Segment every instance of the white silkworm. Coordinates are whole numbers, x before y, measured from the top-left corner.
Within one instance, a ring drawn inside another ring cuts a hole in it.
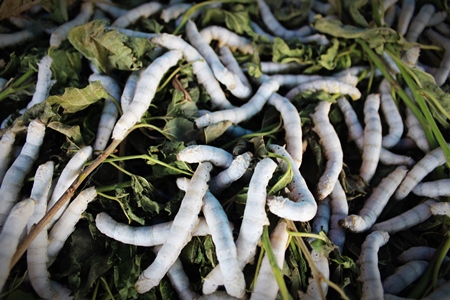
[[[268,100],[267,103],[275,107],[279,112],[282,118],[283,122],[283,127],[285,132],[286,148],[287,151],[296,163],[292,166],[298,169],[301,165],[303,153],[302,146],[302,130],[300,117],[297,108],[286,98],[281,96],[277,93],[273,93]]]
[[[450,196],[450,179],[439,179],[441,180],[437,180],[428,182],[422,182],[418,183],[413,189],[412,192],[417,195],[422,196],[426,196],[432,198],[442,197],[446,197]]]
[[[417,247],[412,247],[402,252],[397,258],[400,263],[406,263],[410,261],[418,260],[422,260],[430,262],[433,258],[436,252],[436,248],[434,248],[426,246],[415,246]],[[444,260],[446,262],[450,261],[450,258],[446,256]]]
[[[330,200],[331,212],[329,228],[328,235],[329,239],[338,247],[342,254],[344,246],[345,241],[346,233],[345,229],[339,225],[339,220],[340,220],[348,216],[348,204],[346,194],[341,185],[339,181],[337,181],[334,188],[330,194]]]
[[[360,267],[360,275],[357,279],[362,282],[362,292],[361,299],[383,299],[383,288],[380,273],[378,267],[378,254],[379,248],[385,245],[389,239],[389,234],[384,231],[374,231],[367,236],[361,247],[361,252],[357,262]]]
[[[251,85],[232,53],[228,46],[224,46],[219,49],[221,56],[219,57],[222,62],[233,74],[235,78],[235,82],[236,86],[235,89],[231,90],[232,94],[241,99],[246,99],[251,95],[253,90]]]
[[[182,53],[176,50],[174,51],[170,51],[154,60],[141,74],[136,84],[134,92],[134,97],[129,105],[115,125],[112,134],[112,138],[116,140],[122,140],[125,138],[126,134],[130,128],[140,121],[145,112],[148,110],[156,92],[160,82],[165,73],[181,59]]]
[[[276,80],[279,84],[281,86],[289,88],[292,88],[306,82],[317,80],[325,79],[325,77],[318,75],[308,75],[300,74],[296,75],[292,74],[278,74],[270,75],[262,74],[257,80],[262,83],[268,80]]]
[[[137,82],[142,73],[144,69],[143,67],[142,69],[141,69],[137,71],[133,71],[128,77],[125,84],[121,95],[120,102],[121,107],[123,112],[125,112],[128,108],[134,97]]]
[[[334,79],[319,79],[321,80],[310,81],[303,83],[292,89],[284,96],[290,100],[300,93],[307,91],[313,91],[311,92],[322,91],[332,94],[341,94],[348,95],[354,100],[358,100],[361,96],[361,92],[357,88],[350,84]]]
[[[252,134],[254,133],[254,131],[244,128],[238,125],[231,124],[227,129],[226,128],[225,134],[233,138],[239,138],[245,135]],[[198,110],[198,116],[201,116],[211,112],[207,110]]]
[[[445,155],[441,147],[438,147],[428,153],[419,161],[418,161],[408,173],[398,188],[395,194],[395,198],[398,200],[401,200],[405,198],[421,180],[433,170],[437,167],[445,163],[446,160]]]
[[[128,10],[121,8],[112,3],[111,0],[104,0],[100,2],[94,2],[96,6],[113,17],[115,19],[116,19],[125,14],[129,11]]]
[[[89,21],[93,13],[94,9],[94,4],[91,2],[83,2],[81,5],[80,11],[77,16],[73,19],[61,25],[51,34],[49,43],[51,48],[52,47],[58,48],[62,42],[66,39],[70,31],[73,27],[81,25]]]
[[[389,82],[384,78],[379,85],[379,90],[381,102],[381,108],[387,124],[389,133],[382,137],[382,146],[386,148],[391,148],[396,145],[399,141],[403,133],[404,126],[403,122],[402,117],[396,104],[390,92],[390,86]]]
[[[445,215],[449,217],[450,217],[450,202],[439,202],[431,205],[430,209],[432,214],[435,215]]]
[[[275,38],[276,37],[264,31],[256,22],[252,21],[250,21],[250,26],[255,32],[256,33],[261,36],[268,39],[270,43],[273,43]]]
[[[410,67],[415,67],[417,64],[420,54],[420,46],[418,45],[416,45],[409,48],[402,57],[402,61]]]
[[[364,103],[364,122],[365,124],[363,134],[363,138],[362,161],[359,172],[360,177],[364,182],[369,183],[375,173],[379,161],[382,144],[382,127],[380,117],[378,112],[380,105],[380,94],[369,94]]]
[[[131,226],[117,222],[106,213],[102,212],[97,215],[95,221],[97,229],[104,234],[109,237],[120,242],[131,245],[147,247],[155,246],[164,244],[168,236],[172,222],[173,221],[147,226],[141,226],[137,227]],[[198,223],[191,234],[194,236],[204,236],[211,233],[204,218],[200,217]]]
[[[406,34],[405,37],[408,42],[416,42],[418,38],[428,24],[431,18],[435,12],[435,6],[431,4],[424,4],[421,8],[416,16],[412,19]]]
[[[286,158],[291,166],[293,175],[292,180],[287,186],[290,191],[289,197],[292,201],[283,197],[274,197],[270,196],[267,200],[270,211],[280,217],[291,220],[305,222],[311,220],[317,214],[317,204],[303,177],[300,172],[299,168],[296,168],[293,159],[285,149],[279,145],[271,144],[269,146],[269,150]],[[288,169],[288,164],[283,159],[278,159],[280,166],[285,173]]]
[[[317,212],[313,219],[312,218],[311,231],[313,233],[319,233],[322,231],[326,233],[328,233],[331,214],[330,199],[331,198],[327,197],[326,198],[319,202],[318,201],[317,208]]]
[[[302,66],[301,64],[293,62],[289,63],[285,63],[267,62],[265,61],[260,63],[261,71],[262,73],[267,74],[271,74],[286,73],[294,71],[294,72],[297,71],[301,70]]]
[[[0,186],[7,171],[10,166],[10,163],[12,159],[13,146],[16,138],[16,134],[12,129],[8,129],[3,135],[0,141]]]
[[[445,52],[438,69],[434,75],[433,75],[438,86],[442,86],[446,81],[449,75],[450,71],[450,39],[441,35],[435,31],[431,29],[425,30],[425,35],[435,44],[439,45],[444,48]]]
[[[398,18],[397,26],[397,30],[400,35],[404,36],[407,31],[408,28],[414,13],[415,7],[415,0],[403,0],[400,12]]]
[[[160,18],[163,19],[166,24],[172,20],[176,19],[183,14],[191,7],[192,7],[192,4],[188,3],[178,3],[176,4],[171,5],[168,7],[163,9],[160,15]]]
[[[247,195],[247,199],[239,235],[236,241],[236,247],[241,269],[243,269],[245,265],[251,261],[255,254],[257,245],[263,231],[263,226],[269,224],[265,209],[266,197],[267,193],[266,189],[269,181],[278,165],[269,158],[265,158],[258,162],[250,181]],[[219,263],[205,278],[202,289],[204,294],[211,294],[217,289],[219,285],[223,284],[221,265]]]
[[[216,292],[209,294],[207,294],[203,295],[196,299],[197,300],[238,300],[238,298],[233,297],[229,295],[226,291],[216,291]]]
[[[138,6],[128,11],[124,14],[117,18],[112,24],[112,26],[117,27],[125,28],[132,24],[136,22],[141,18],[147,18],[161,10],[162,6],[159,2],[150,2],[149,3],[145,3]]]
[[[264,82],[250,100],[241,106],[236,108],[227,109],[215,112],[207,113],[200,117],[195,119],[196,127],[202,128],[212,124],[227,120],[231,121],[231,122],[236,124],[250,119],[260,111],[263,107],[271,95],[276,92],[279,88],[279,84],[274,80],[269,80],[271,81]]]
[[[419,260],[414,260],[406,263],[397,268],[393,274],[387,277],[383,281],[383,288],[385,293],[396,295],[415,281],[422,276],[429,264],[427,261]]]
[[[0,268],[0,290],[2,290],[10,272],[10,267],[12,258],[16,250],[21,235],[26,226],[29,219],[33,213],[35,204],[35,200],[28,198],[13,205],[13,206],[3,225],[4,225],[0,234],[0,243],[3,247],[0,247]]]
[[[306,293],[299,290],[298,294],[300,299],[311,300],[320,299],[322,294],[326,297],[328,290],[328,284],[322,279],[315,278],[312,275],[308,280],[308,287]],[[312,260],[318,271],[322,277],[328,279],[330,274],[329,262],[327,256],[319,252],[312,248],[311,252],[311,256]]]
[[[59,220],[55,223],[49,233],[49,242],[48,246],[49,266],[53,263],[64,244],[67,239],[74,230],[76,225],[90,202],[94,200],[97,195],[96,187],[90,187],[80,192],[76,198],[69,204],[67,208],[61,216]]]
[[[95,140],[93,146],[94,151],[98,152],[104,150],[110,137],[116,122],[119,114],[119,110],[115,102],[120,100],[121,93],[121,89],[117,83],[112,77],[105,75],[95,74],[90,75],[89,82],[100,81],[102,85],[105,89],[108,94],[104,101],[104,104],[97,130]]]
[[[303,37],[313,32],[310,26],[304,26],[296,30],[289,30],[283,27],[278,21],[273,14],[268,5],[264,0],[258,0],[258,6],[261,18],[266,26],[273,34],[286,40]]]
[[[263,258],[256,282],[251,295],[250,299],[275,299],[277,295],[279,288],[267,255],[266,253]],[[272,232],[270,239],[272,250],[274,254],[277,265],[282,270],[284,261],[286,247],[289,237],[287,230],[287,224],[285,220],[280,220]]]
[[[382,179],[378,186],[373,190],[370,196],[366,200],[363,207],[360,211],[358,215],[350,215],[339,221],[340,225],[354,232],[362,232],[371,228],[393,194],[408,171],[405,166],[399,166],[386,177]]]
[[[27,41],[38,38],[43,32],[40,28],[35,27],[31,27],[14,33],[1,33],[0,36],[0,49],[15,46],[19,44],[24,43]]]
[[[20,191],[24,182],[26,176],[31,170],[35,161],[39,155],[39,150],[43,142],[45,134],[46,125],[37,118],[29,123],[27,131],[26,142],[22,148],[20,154],[6,172],[0,188],[0,230],[11,209],[18,200],[20,195]]]
[[[245,38],[240,36],[233,32],[223,27],[217,26],[208,26],[200,31],[200,33],[207,44],[210,44],[212,40],[217,40],[219,47],[227,46],[233,51],[238,50],[244,54],[252,54],[254,50],[251,41]]]
[[[27,109],[31,107],[36,104],[43,102],[49,96],[50,90],[52,86],[56,81],[55,80],[51,80],[52,72],[50,68],[53,60],[49,55],[45,55],[38,64],[38,76],[36,84],[35,92],[33,94],[32,100],[28,104],[26,108]]]
[[[419,121],[410,108],[406,106],[405,109],[405,125],[407,129],[406,136],[412,139],[421,150],[427,154],[430,150],[430,146],[427,139],[423,128]],[[405,91],[410,98],[414,100],[414,98],[410,89],[406,87]]]
[[[251,152],[246,152],[241,155],[236,156],[233,160],[229,167],[224,170],[212,178],[209,183],[209,188],[212,194],[216,194],[220,193],[220,192],[228,187],[234,182],[243,176],[247,170],[250,164],[250,162],[253,156]]]
[[[428,23],[427,26],[433,27],[438,25],[442,23],[446,20],[448,13],[447,11],[438,11],[433,14]]]
[[[384,15],[383,22],[386,27],[392,28],[394,26],[392,26],[395,20],[397,12],[400,10],[398,6],[397,5],[393,5],[387,9]]]
[[[118,27],[110,26],[105,26],[106,29],[110,30],[114,30],[123,34],[129,37],[138,37],[146,39],[151,39],[160,35],[157,33],[150,33],[139,31]],[[158,47],[155,47],[152,54],[153,56],[157,56],[158,55],[154,55],[162,50]]]
[[[177,159],[189,163],[197,163],[207,161],[211,162],[213,165],[225,168],[229,168],[233,161],[233,155],[227,151],[217,147],[206,145],[192,145],[187,147],[180,151],[177,155]]]
[[[47,210],[54,206],[59,199],[66,191],[75,180],[81,171],[84,165],[91,156],[93,150],[91,146],[86,146],[82,148],[71,158],[62,171],[59,177],[47,206]],[[54,216],[50,222],[49,221],[50,227],[61,216],[68,204],[68,201]]]
[[[147,292],[153,287],[157,285],[167,272],[170,267],[175,261],[179,255],[183,247],[188,243],[191,238],[192,231],[199,221],[198,217],[202,204],[202,200],[207,190],[210,173],[212,169],[212,164],[208,162],[201,162],[198,166],[192,178],[189,186],[182,201],[178,212],[173,221],[168,236],[172,237],[166,241],[161,248],[152,264],[141,273],[135,285],[137,292],[141,294]]]
[[[397,216],[382,222],[374,224],[371,229],[373,231],[378,230],[382,230],[387,232],[391,234],[404,230],[408,229],[412,227],[421,223],[429,218],[432,214],[430,210],[431,205],[437,202],[436,200],[432,199],[428,199],[422,203],[403,213]]]
[[[226,98],[224,93],[214,75],[211,69],[207,63],[197,50],[180,37],[164,33],[151,39],[152,42],[171,50],[178,50],[182,52],[186,61],[192,63],[193,72],[197,77],[198,82],[203,85],[207,93],[210,95],[213,106],[221,109],[225,109],[234,107]]]
[[[331,193],[342,169],[343,163],[343,153],[339,137],[329,119],[328,115],[331,107],[331,103],[326,101],[319,101],[314,113],[310,115],[314,125],[313,130],[318,135],[320,143],[322,147],[324,155],[327,161],[324,172],[319,179],[317,186],[317,195],[319,200],[322,200]]]

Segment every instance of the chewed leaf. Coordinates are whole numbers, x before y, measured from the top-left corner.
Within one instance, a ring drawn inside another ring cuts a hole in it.
[[[50,104],[58,104],[64,108],[65,113],[74,113],[84,109],[101,99],[106,98],[108,95],[106,91],[99,80],[91,83],[83,89],[71,88],[73,87],[66,88],[63,95],[54,96],[50,96],[47,100]]]
[[[77,125],[71,126],[61,123],[62,122],[53,121],[48,124],[48,127],[53,129],[63,134],[68,138],[66,139],[72,140],[75,144],[79,146],[80,148],[85,146],[82,135],[80,130],[80,126]]]

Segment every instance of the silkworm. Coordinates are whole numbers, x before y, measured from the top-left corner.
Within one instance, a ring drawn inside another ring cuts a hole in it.
[[[373,190],[371,194],[366,200],[363,207],[360,211],[358,215],[350,215],[339,221],[340,226],[344,227],[354,232],[362,232],[370,229],[377,219],[406,174],[407,170],[405,166],[399,166],[386,177],[382,179],[378,186]]]
[[[287,99],[291,100],[298,94],[306,91],[310,91],[314,92],[319,91],[323,91],[331,94],[336,93],[348,95],[354,100],[358,100],[361,96],[361,92],[354,86],[335,79],[323,79],[319,80],[309,81],[301,84],[290,90],[285,96]]]
[[[430,152],[430,146],[427,139],[424,131],[422,126],[417,118],[413,113],[409,107],[405,107],[405,125],[407,129],[406,136],[412,139],[416,144],[419,149],[426,153]],[[406,87],[405,91],[410,98],[414,100],[414,98],[410,89]]]
[[[298,168],[300,167],[302,160],[303,153],[302,146],[302,130],[300,117],[297,108],[286,98],[281,96],[277,93],[273,93],[268,100],[267,103],[275,107],[279,112],[282,118],[283,122],[283,127],[285,132],[286,148],[287,151],[293,159],[295,163],[293,167]]]
[[[209,188],[212,194],[218,194],[222,191],[228,187],[234,182],[243,176],[248,169],[251,160],[253,156],[251,152],[246,152],[241,155],[236,156],[233,160],[229,167],[222,171],[212,178],[209,183]]]
[[[400,12],[398,18],[397,26],[397,30],[400,35],[404,36],[407,31],[415,10],[415,0],[403,0]]]
[[[265,82],[259,87],[257,91],[250,100],[241,106],[240,107],[222,110],[204,114],[204,115],[195,119],[195,123],[198,128],[202,128],[212,124],[227,120],[228,120],[235,124],[239,124],[239,123],[250,119],[260,111],[263,107],[272,94],[276,92],[279,88],[279,84],[274,79],[269,81]]]
[[[416,185],[413,189],[412,192],[417,195],[421,196],[425,196],[433,198],[442,197],[446,197],[450,196],[450,179],[439,179],[441,180],[437,180],[428,182],[421,182]]]
[[[343,163],[343,152],[339,138],[333,126],[330,122],[328,115],[331,105],[331,103],[326,101],[319,101],[314,113],[310,115],[314,125],[313,130],[318,135],[320,144],[321,144],[326,160],[325,170],[319,179],[317,186],[317,194],[318,200],[322,200],[331,193],[342,169]]]
[[[338,247],[340,252],[342,253],[345,241],[346,233],[345,228],[339,225],[339,220],[344,219],[348,214],[348,205],[347,198],[346,194],[338,180],[329,196],[330,198],[331,213],[328,234],[329,239]]]
[[[96,198],[97,194],[95,187],[89,187],[80,192],[76,198],[69,204],[67,208],[56,223],[53,226],[49,233],[49,242],[48,246],[49,266],[53,263],[68,237],[75,230],[75,226],[78,222],[81,217],[83,212],[87,209],[88,204]]]
[[[89,21],[92,15],[94,10],[94,6],[92,2],[83,2],[81,5],[80,11],[77,16],[73,19],[61,25],[51,34],[49,42],[50,47],[58,48],[63,41],[67,38],[69,32],[73,27],[81,25]]]
[[[302,65],[298,63],[294,62],[288,63],[279,63],[275,62],[263,61],[264,62],[260,62],[261,72],[265,74],[271,74],[288,73],[294,71],[299,71],[302,67]],[[316,76],[314,75],[309,75],[312,76]],[[306,76],[308,75],[304,75],[302,76]]]
[[[382,230],[387,232],[391,234],[404,230],[408,229],[423,222],[429,218],[432,214],[430,210],[431,205],[437,202],[436,200],[432,199],[428,199],[422,203],[403,213],[397,216],[382,222],[374,224],[371,229],[373,231],[378,230]]]
[[[430,4],[424,4],[421,8],[418,13],[412,20],[410,24],[406,34],[405,37],[408,42],[416,42],[418,38],[425,28],[429,22],[432,16],[435,12],[435,8],[434,5]]]
[[[425,297],[422,298],[422,300],[437,300],[444,299],[449,296],[450,290],[450,282],[446,282],[446,283],[442,285],[436,289],[431,293]]]
[[[77,151],[77,152],[69,161],[64,168],[61,173],[59,177],[47,206],[47,210],[54,206],[59,199],[76,179],[82,169],[84,165],[91,156],[93,151],[92,146],[86,146]],[[64,211],[68,204],[67,202],[54,216],[49,223],[51,227],[57,219],[58,220]]]
[[[430,209],[432,214],[435,215],[446,215],[446,216],[450,217],[450,203],[448,202],[439,202],[431,205]]]
[[[317,208],[317,212],[313,219],[312,218],[311,231],[313,233],[320,233],[322,230],[324,233],[328,233],[329,229],[329,225],[331,216],[330,197],[326,197],[326,198],[319,202],[318,201]]]
[[[429,264],[427,261],[419,260],[414,260],[406,263],[397,268],[393,274],[387,277],[383,281],[383,288],[385,293],[396,295],[411,284],[416,280],[422,276]]]
[[[408,173],[398,188],[395,194],[395,198],[398,200],[401,200],[405,198],[421,180],[437,167],[445,163],[445,155],[441,147],[438,147],[426,154],[421,160],[416,163]]]
[[[159,2],[150,2],[149,3],[145,3],[138,6],[128,11],[124,14],[117,18],[112,24],[112,26],[117,27],[125,28],[134,23],[141,18],[147,18],[161,10],[162,6]]]
[[[445,52],[438,69],[433,75],[435,79],[437,85],[442,86],[446,81],[449,75],[450,71],[450,39],[441,35],[435,31],[431,29],[427,29],[424,33],[429,38],[431,42],[440,46],[444,48]]]
[[[223,64],[234,74],[235,78],[235,84],[236,86],[234,90],[230,90],[235,96],[241,99],[245,99],[251,96],[253,90],[251,85],[232,53],[228,46],[224,46],[219,49],[221,57],[219,57]],[[241,91],[241,94],[237,93]]]
[[[247,196],[247,200],[243,216],[240,231],[236,243],[237,255],[239,259],[241,270],[254,257],[257,245],[263,230],[263,226],[269,224],[265,209],[267,191],[266,190],[267,185],[277,166],[275,162],[269,158],[265,158],[258,162],[250,181]],[[204,294],[211,294],[217,289],[219,285],[223,284],[221,265],[219,264],[205,277],[202,290]]]
[[[404,63],[410,67],[415,67],[417,64],[420,54],[420,47],[419,45],[415,45],[415,46],[410,47],[401,58]]]
[[[289,161],[293,175],[292,180],[287,186],[290,191],[289,196],[292,201],[287,198],[279,196],[278,197],[270,196],[267,199],[268,206],[270,211],[277,216],[291,220],[305,222],[311,220],[317,214],[317,204],[314,198],[298,168],[295,167],[294,160],[284,148],[278,145],[273,144],[269,145],[269,150],[276,154],[283,156]],[[285,173],[288,169],[288,164],[283,159],[278,159],[280,166]]]
[[[13,146],[16,139],[16,133],[12,129],[8,129],[2,136],[1,140],[0,141],[0,186],[2,182],[5,175],[7,171],[10,166],[10,163],[12,159]]]
[[[422,260],[430,262],[433,258],[436,252],[436,248],[434,248],[426,246],[414,246],[416,247],[411,247],[408,249],[402,252],[397,258],[400,263],[406,263],[410,261],[418,260]],[[450,258],[446,256],[444,260],[446,262],[450,261]]]
[[[357,261],[360,267],[360,275],[357,279],[362,282],[362,292],[361,299],[383,299],[383,288],[380,273],[378,267],[378,254],[379,248],[385,245],[389,239],[389,234],[385,231],[374,231],[366,237],[361,247],[361,252],[358,260]]]
[[[0,234],[0,243],[3,247],[0,247],[0,265],[2,266],[0,269],[0,290],[2,290],[10,272],[10,266],[12,258],[16,250],[21,234],[26,227],[27,223],[33,212],[35,204],[35,200],[28,198],[13,205],[5,221],[4,222],[2,230]]]
[[[264,37],[265,38],[271,43],[273,43],[276,37],[264,31],[256,22],[252,21],[250,21],[250,26],[253,30],[256,33],[260,36]]]
[[[233,155],[225,150],[217,147],[206,145],[192,145],[187,147],[180,151],[177,155],[177,159],[189,163],[196,163],[201,162],[208,161],[215,165],[220,167],[227,168],[232,164],[233,160]]]
[[[39,151],[44,139],[46,128],[45,124],[38,119],[35,119],[29,123],[27,130],[26,141],[18,157],[14,161],[5,174],[0,189],[0,230],[11,209],[18,200],[20,195],[20,191],[23,185],[26,176],[31,170],[35,161],[39,155]]]
[[[56,81],[51,79],[52,75],[52,72],[50,68],[53,60],[49,55],[45,55],[38,64],[38,74],[35,91],[31,100],[27,105],[25,109],[28,109],[34,105],[42,102],[48,98],[51,88]]]
[[[217,40],[219,48],[220,47],[228,46],[232,51],[238,50],[244,54],[252,54],[254,50],[251,41],[245,38],[240,36],[233,32],[223,27],[217,26],[208,26],[199,31],[201,35],[208,45],[213,40]]]
[[[27,41],[35,39],[39,37],[43,32],[40,28],[34,27],[30,28],[24,29],[14,33],[1,33],[0,36],[0,49],[15,46],[19,44],[24,43]]]
[[[175,3],[177,4],[170,5],[170,6],[163,9],[160,15],[160,18],[164,20],[165,24],[171,21],[172,20],[176,19],[183,14],[191,7],[192,7],[192,4],[188,3]]]
[[[308,280],[308,285],[306,293],[299,290],[298,294],[300,299],[312,300],[316,299],[320,299],[322,294],[326,297],[328,290],[328,284],[322,279],[311,276]],[[326,255],[317,251],[313,248],[311,251],[311,257],[314,264],[319,272],[321,277],[328,279],[330,275],[329,261]]]
[[[172,67],[178,63],[182,56],[182,51],[172,50],[154,60],[141,74],[136,84],[132,101],[117,122],[112,131],[112,138],[116,140],[123,140],[130,128],[140,121],[145,112],[147,111],[156,93],[159,83],[166,72]]]
[[[292,88],[306,82],[317,80],[325,79],[325,77],[318,75],[290,74],[278,74],[270,75],[262,74],[258,79],[261,83],[266,81],[269,80],[276,80],[279,84],[281,86],[289,88]]]
[[[226,128],[225,134],[233,138],[239,138],[245,135],[252,134],[254,133],[254,131],[244,128],[238,125],[231,124],[227,129]],[[199,117],[211,112],[208,110],[198,110],[198,112],[197,112]]]
[[[277,295],[279,288],[267,255],[266,253],[263,258],[256,282],[251,295],[250,299],[275,299]],[[282,270],[284,260],[285,252],[289,236],[287,229],[287,224],[285,220],[280,220],[272,232],[270,239],[272,250],[278,267]]]
[[[126,81],[121,95],[120,102],[121,107],[123,112],[125,112],[134,98],[135,91],[137,82],[144,69],[143,67],[142,69],[141,69],[137,71],[133,71],[128,77]]]
[[[152,264],[141,273],[135,285],[137,292],[141,294],[147,292],[153,287],[157,285],[167,272],[170,267],[178,257],[182,249],[190,240],[193,229],[198,223],[198,215],[201,209],[202,204],[202,200],[208,188],[207,182],[209,181],[212,164],[208,162],[201,162],[198,166],[191,180],[191,183],[183,198],[178,212],[174,219],[168,236],[172,237],[166,241],[161,248]]]
[[[394,23],[397,12],[400,10],[398,6],[394,5],[393,5],[387,9],[384,15],[383,22],[386,27],[392,28],[393,23]]]
[[[104,0],[100,2],[94,2],[96,6],[102,10],[107,13],[115,19],[119,18],[120,17],[128,12],[128,10],[121,8],[115,5],[109,0]]]
[[[427,26],[432,27],[436,26],[444,22],[447,17],[448,13],[447,11],[438,11],[433,14],[428,23]]]
[[[379,85],[379,90],[381,103],[380,103],[383,114],[386,122],[388,126],[388,134],[382,137],[382,146],[387,149],[391,148],[397,144],[401,138],[404,128],[402,117],[396,104],[390,92],[390,86],[389,82],[384,78]]]
[[[203,85],[206,91],[210,96],[213,107],[220,109],[225,109],[234,107],[226,98],[224,93],[214,75],[211,69],[207,63],[197,50],[180,37],[164,33],[151,39],[152,42],[171,50],[178,50],[182,52],[186,61],[192,63],[193,72],[196,76],[199,83]]]

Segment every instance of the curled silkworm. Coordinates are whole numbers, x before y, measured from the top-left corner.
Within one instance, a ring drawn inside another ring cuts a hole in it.
[[[112,26],[117,27],[125,28],[134,23],[141,18],[147,18],[161,10],[162,6],[159,2],[150,2],[149,3],[145,3],[138,6],[130,10],[123,14],[115,20],[112,24]]]
[[[246,99],[251,95],[253,90],[251,85],[243,71],[236,60],[228,46],[224,46],[220,48],[220,59],[225,66],[234,74],[236,87],[234,90],[230,90],[235,96],[242,99]],[[236,92],[241,92],[239,93]]]
[[[213,146],[203,145],[192,145],[187,147],[180,151],[177,155],[177,159],[189,163],[196,163],[201,162],[208,161],[215,165],[220,167],[227,168],[232,164],[233,160],[233,155],[225,150]]]
[[[245,54],[253,54],[253,46],[250,40],[240,36],[233,32],[223,27],[217,26],[210,26],[202,29],[200,33],[206,42],[206,43],[210,44],[212,40],[217,40],[219,47],[227,46],[233,51],[238,50]]]

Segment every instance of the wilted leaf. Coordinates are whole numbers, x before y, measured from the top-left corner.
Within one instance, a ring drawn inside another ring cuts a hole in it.
[[[273,53],[272,62],[286,63],[295,62],[301,64],[311,63],[313,62],[310,58],[312,54],[311,49],[306,45],[299,45],[291,49],[287,43],[283,39],[276,37],[273,44],[272,49]]]
[[[208,144],[214,140],[222,135],[232,124],[232,122],[228,120],[224,121],[223,121],[207,126],[204,130],[205,143]]]
[[[47,126],[52,129],[57,131],[65,135],[68,139],[72,141],[78,146],[81,148],[85,145],[83,138],[81,134],[80,127],[77,125],[72,126],[64,124],[60,122],[52,121],[54,122],[50,122]]]
[[[134,200],[137,202],[138,206],[143,208],[143,210],[152,214],[159,214],[162,205],[152,200],[151,200],[150,196],[154,194],[156,190],[146,179],[140,176],[134,175],[132,177],[131,184],[133,191],[134,196]]]
[[[129,194],[124,191],[126,190],[121,189],[117,188],[119,189],[116,189],[116,196],[115,198],[120,205],[122,209],[123,213],[124,213],[128,220],[128,223],[131,223],[131,221],[135,221],[142,225],[146,224],[144,218],[142,218],[138,216],[133,212],[133,208],[130,205],[130,198]]]
[[[46,100],[51,104],[57,104],[64,108],[64,113],[74,113],[78,111],[82,110],[101,99],[106,98],[108,95],[106,91],[102,85],[100,81],[95,81],[88,84],[85,88],[81,89],[69,87],[70,88],[66,88],[64,94],[59,96],[51,96]]]
[[[40,2],[41,1],[27,0],[4,0],[1,6],[0,7],[0,20],[2,20],[12,16],[17,16],[21,14],[23,12],[39,4]]]
[[[51,69],[52,71],[52,77],[56,80],[55,87],[60,88],[68,86],[80,86],[80,74],[82,67],[82,62],[80,57],[79,52],[75,51],[64,50],[53,48],[49,48],[48,54],[52,59]]]

